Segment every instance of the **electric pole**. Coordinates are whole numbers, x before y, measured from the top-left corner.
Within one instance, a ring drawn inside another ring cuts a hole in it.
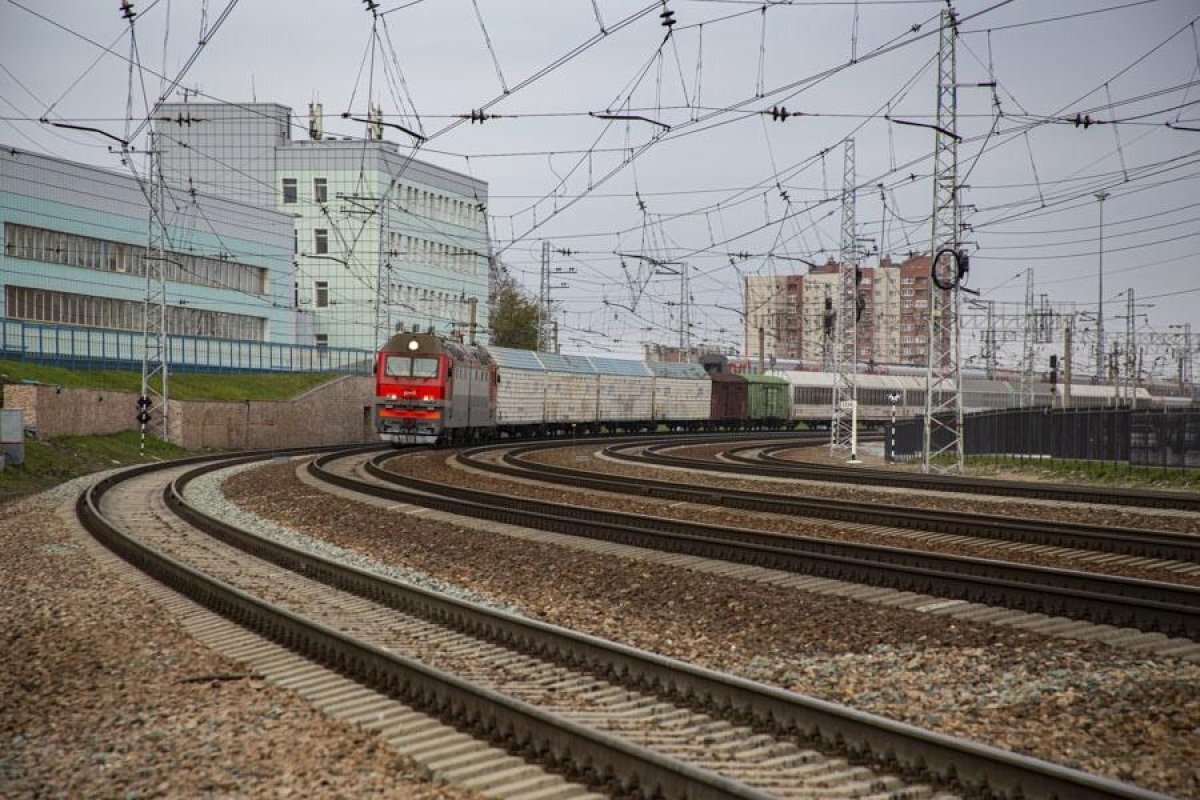
[[[857,244],[855,233],[855,151],[853,138],[845,142],[838,291],[834,324],[834,372],[831,426],[831,451],[846,449],[852,462],[857,461],[856,446],[856,393],[858,269]]]
[[[537,350],[541,352],[549,352],[552,342],[552,331],[550,325],[551,320],[550,259],[551,246],[549,241],[543,241],[542,246],[539,300],[539,312],[537,346]]]
[[[1035,332],[1034,291],[1033,274],[1031,269],[1026,269],[1026,276],[1025,321],[1024,326],[1023,349],[1020,382],[1020,395],[1019,407],[1025,408],[1033,405],[1034,392],[1033,381],[1035,366]]]
[[[1134,288],[1127,289],[1126,340],[1126,375],[1127,393],[1131,409],[1136,410],[1137,406],[1137,388],[1139,376],[1138,351],[1136,337],[1136,313]]]
[[[157,133],[153,129],[150,134],[149,166],[150,202],[147,256],[145,260],[145,297],[143,307],[143,351],[141,385],[137,416],[141,430],[141,452],[145,452],[146,434],[150,433],[163,441],[169,441],[169,394],[167,349],[168,323],[167,317],[165,265],[166,253],[165,191]]]
[[[1103,266],[1103,214],[1104,202],[1109,196],[1108,192],[1101,191],[1094,194],[1099,203],[1099,275],[1098,310],[1097,314],[1096,371],[1097,376],[1103,384],[1108,381],[1104,371],[1105,359]]]
[[[934,156],[931,270],[929,283],[927,360],[922,460],[922,468],[926,473],[932,468],[941,472],[962,471],[964,463],[962,430],[961,377],[959,366],[958,284],[963,272],[959,257],[960,211],[957,194],[957,96],[955,51],[956,13],[951,7],[941,11],[938,59],[938,77]],[[952,454],[955,461],[947,466],[934,463],[941,454]]]

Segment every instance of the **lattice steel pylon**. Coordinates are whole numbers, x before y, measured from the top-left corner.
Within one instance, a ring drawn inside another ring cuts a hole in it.
[[[537,349],[542,352],[549,352],[552,346],[553,339],[552,320],[551,276],[550,257],[551,245],[549,241],[543,241],[542,245],[539,302],[538,339]]]
[[[957,257],[959,251],[960,211],[957,195],[957,177],[956,62],[955,57],[956,13],[951,7],[941,11],[938,63],[937,110],[935,138],[931,251],[932,259],[929,285],[927,361],[922,460],[923,471],[962,472],[964,459],[961,390],[958,281],[961,277]],[[942,462],[945,455],[954,457],[950,464]]]
[[[855,160],[854,139],[847,139],[845,143],[844,175],[843,180],[839,277],[835,309],[833,353],[834,371],[831,417],[831,452],[847,450],[851,461],[856,461],[856,427],[857,301],[858,267],[855,216]]]
[[[1034,380],[1036,345],[1034,291],[1033,273],[1031,269],[1026,271],[1025,317],[1023,331],[1023,349],[1021,366],[1019,407],[1024,408],[1034,406]]]
[[[157,132],[151,131],[150,136],[149,159],[150,201],[147,255],[144,260],[145,274],[145,296],[143,308],[143,351],[141,385],[137,414],[141,430],[141,448],[144,453],[147,433],[169,442],[168,330],[165,269],[167,232],[164,201],[165,189],[161,166],[161,156],[157,147]]]

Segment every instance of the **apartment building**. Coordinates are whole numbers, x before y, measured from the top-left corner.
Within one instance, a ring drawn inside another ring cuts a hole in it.
[[[745,281],[746,315],[745,354],[752,361],[759,357],[759,328],[763,329],[763,350],[765,358],[796,359],[813,368],[828,368],[831,364],[841,281],[838,262],[830,260],[802,275],[780,276],[748,276]],[[925,365],[927,356],[930,257],[913,254],[899,264],[886,257],[875,267],[862,267],[857,287],[860,310],[857,325],[858,363]]]

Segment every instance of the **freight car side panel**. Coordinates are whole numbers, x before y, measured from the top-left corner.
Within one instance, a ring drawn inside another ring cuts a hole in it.
[[[712,400],[711,409],[713,422],[720,422],[727,421],[736,422],[744,421],[746,415],[747,393],[747,383],[741,376],[730,373],[714,373],[710,376],[712,383]]]
[[[712,406],[712,382],[707,373],[701,365],[693,363],[675,363],[653,362],[648,365],[655,375],[653,403],[653,420],[706,420],[710,417]]]
[[[590,374],[547,372],[546,377],[545,412],[547,421],[571,423],[586,423],[595,422],[598,418],[598,375]]]
[[[540,424],[546,420],[545,398],[546,394],[546,375],[540,371],[502,368],[499,384],[497,388],[497,424],[506,425]]]
[[[789,386],[786,380],[773,376],[753,374],[744,375],[747,382],[747,418],[751,420],[773,419],[778,420],[787,419],[790,413]]]
[[[633,377],[604,374],[599,376],[600,385],[599,398],[599,415],[601,420],[628,421],[651,419],[653,414],[653,377]]]
[[[653,420],[706,420],[710,417],[712,398],[712,384],[706,377],[700,380],[659,377],[655,378]]]

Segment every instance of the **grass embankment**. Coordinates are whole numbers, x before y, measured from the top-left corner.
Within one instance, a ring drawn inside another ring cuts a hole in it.
[[[0,505],[24,495],[31,494],[80,476],[111,468],[181,457],[190,452],[147,436],[143,453],[141,433],[130,431],[111,435],[62,437],[41,441],[25,439],[25,464],[0,470]],[[285,400],[332,379],[335,375],[320,373],[171,373],[168,393],[173,400],[242,401],[251,400]],[[140,372],[75,370],[25,362],[0,360],[0,376],[7,382],[33,381],[70,388],[84,388],[139,393],[141,386]],[[131,420],[135,409],[131,406]]]
[[[1065,460],[1002,458],[991,456],[968,456],[965,463],[973,475],[985,476],[1000,473],[1018,473],[1065,483],[1079,482],[1138,488],[1164,488],[1200,491],[1200,470],[1169,467],[1132,466],[1124,463]]]
[[[169,377],[169,396],[175,400],[203,400],[226,401],[262,400],[284,400],[337,377],[327,373],[235,373],[225,374],[172,372]],[[138,393],[141,387],[141,376],[139,372],[125,371],[74,370],[25,362],[0,360],[0,373],[7,382],[31,381],[73,388],[86,388]]]
[[[145,452],[141,450],[141,436],[138,432],[128,431],[104,436],[61,437],[45,441],[26,440],[24,449],[25,461],[22,465],[10,465],[0,472],[0,506],[19,497],[38,492],[80,476],[108,469],[153,461],[159,461],[189,455],[189,450],[147,436]]]

